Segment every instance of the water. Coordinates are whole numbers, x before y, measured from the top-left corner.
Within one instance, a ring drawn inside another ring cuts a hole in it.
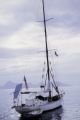
[[[43,116],[35,118],[31,118],[33,120],[80,120],[80,89],[79,85],[75,85],[77,86],[65,86],[61,89],[64,89],[65,93],[63,103],[63,107],[58,109],[54,111],[48,112],[41,115]],[[30,117],[29,119],[22,119],[20,115],[13,109],[11,111],[12,103],[13,105],[12,100],[12,94],[13,96],[12,90],[0,90],[0,120],[30,120]]]

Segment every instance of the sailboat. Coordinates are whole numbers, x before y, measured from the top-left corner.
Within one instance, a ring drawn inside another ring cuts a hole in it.
[[[22,115],[38,115],[44,112],[58,108],[62,106],[63,94],[64,93],[60,93],[58,86],[57,86],[55,81],[54,81],[54,77],[52,73],[50,68],[49,53],[47,39],[47,31],[46,22],[45,9],[44,0],[42,0],[43,11],[43,15],[44,31],[45,40],[46,52],[45,51],[46,55],[46,59],[47,73],[47,82],[48,80],[47,84],[48,88],[43,90],[42,93],[38,91],[39,92],[35,91],[29,91],[28,88],[26,78],[24,75],[25,87],[26,85],[26,91],[22,92],[21,90],[22,88],[22,84],[18,84],[15,89],[14,94],[14,107],[16,111]],[[28,95],[33,93],[34,95],[35,93],[34,98],[30,99],[26,98],[28,99],[25,99],[25,103],[23,105],[22,98],[21,96],[21,99],[21,103],[19,103],[19,97],[20,93],[22,97],[22,95],[24,95],[25,94],[27,98],[27,94]],[[43,85],[41,85],[41,88],[45,88],[45,86]],[[54,88],[56,94],[55,95],[52,88]],[[58,55],[56,51],[55,52],[56,57]],[[52,80],[53,82],[51,82],[51,78]]]

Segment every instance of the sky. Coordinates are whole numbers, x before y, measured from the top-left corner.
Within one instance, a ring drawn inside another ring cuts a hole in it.
[[[42,74],[42,70],[44,65],[44,61],[46,61],[45,56],[45,47],[44,32],[43,23],[37,21],[42,21],[43,19],[42,8],[42,4],[41,0],[0,0],[0,83],[1,85],[8,81],[21,82],[23,79],[24,75],[25,75],[28,81],[31,82],[36,83],[40,82]],[[80,0],[45,0],[46,19],[50,18],[54,18],[47,22],[48,43],[49,50],[53,51],[49,52],[50,60],[52,63],[53,70],[55,75],[55,79],[60,80],[58,81],[66,82],[67,80],[68,84],[70,81],[76,83],[76,81],[80,82]],[[54,50],[55,48],[59,55],[60,56],[56,58],[54,54]],[[39,52],[42,51],[44,52]]]

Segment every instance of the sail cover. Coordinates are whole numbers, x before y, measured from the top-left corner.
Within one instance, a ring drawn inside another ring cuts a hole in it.
[[[14,99],[18,99],[17,98],[22,88],[22,84],[18,84],[18,86],[17,84],[14,92]]]

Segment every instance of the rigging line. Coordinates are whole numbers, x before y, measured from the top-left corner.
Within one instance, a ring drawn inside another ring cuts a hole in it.
[[[45,82],[45,86],[46,86],[47,76],[47,72],[46,74]]]
[[[53,88],[54,86],[54,89],[56,89],[53,83],[51,82]]]
[[[51,70],[50,73],[54,83],[56,92],[59,94],[59,90],[57,85],[56,84],[54,80],[54,77],[52,73],[51,74]]]
[[[55,87],[56,90],[57,86],[54,80],[54,77],[52,73],[51,74],[51,70],[50,73],[53,80]]]
[[[47,72],[46,74],[45,85],[46,87],[47,76]],[[55,89],[56,89],[53,83],[51,81],[51,83],[54,88]]]

